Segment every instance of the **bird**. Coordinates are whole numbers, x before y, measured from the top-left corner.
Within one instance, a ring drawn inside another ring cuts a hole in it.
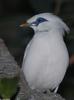
[[[70,31],[69,27],[68,27],[62,19],[55,15],[51,13],[49,13],[45,12],[47,13],[42,13],[35,15],[27,20],[26,22],[20,25],[20,27],[27,27],[27,26],[31,27],[34,31],[34,35],[33,37],[28,44],[25,51],[22,64],[22,70],[24,74],[24,76],[29,86],[32,90],[37,89],[41,91],[45,91],[49,89],[49,90],[55,92],[53,93],[57,93],[59,86],[63,79],[67,70],[69,63],[69,56],[67,48],[63,38],[65,34],[65,32],[69,33]]]

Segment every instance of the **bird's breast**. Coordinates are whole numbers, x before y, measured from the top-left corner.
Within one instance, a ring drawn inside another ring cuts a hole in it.
[[[29,47],[29,49],[25,50],[29,52],[27,52],[27,56],[23,59],[25,59],[23,63],[23,68],[24,74],[28,83],[31,88],[54,88],[58,86],[62,80],[65,74],[68,64],[69,59],[67,49],[63,41],[55,38],[49,38],[49,37],[45,35],[45,36],[40,35],[36,35],[31,42],[31,43]]]

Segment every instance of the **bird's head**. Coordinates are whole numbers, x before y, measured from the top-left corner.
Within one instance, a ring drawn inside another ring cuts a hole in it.
[[[44,32],[42,31],[46,32],[47,31],[48,32],[52,30],[59,30],[60,32],[60,33],[64,34],[64,31],[69,32],[69,28],[68,27],[61,19],[54,15],[50,13],[43,13],[36,15],[29,19],[28,19],[26,23],[20,25],[20,27],[30,26],[30,27],[34,29],[35,32]]]

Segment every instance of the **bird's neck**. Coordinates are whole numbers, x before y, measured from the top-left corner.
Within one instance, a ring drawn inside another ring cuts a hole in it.
[[[50,37],[54,38],[58,38],[62,40],[63,38],[63,33],[61,32],[64,32],[56,29],[53,30],[52,28],[51,30],[49,30],[37,31],[34,33],[39,34],[46,34]]]
[[[44,32],[48,33],[50,31],[46,30],[42,30],[44,31],[40,30],[36,30],[35,33],[46,33]]]
[[[48,35],[54,38],[57,38],[62,40],[63,38],[63,33],[61,32],[64,32],[56,29],[53,30],[52,28],[51,32],[50,30],[48,34],[50,34]]]

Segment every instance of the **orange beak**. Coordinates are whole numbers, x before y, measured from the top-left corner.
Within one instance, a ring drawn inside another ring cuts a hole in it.
[[[22,22],[24,23],[20,24],[20,27],[28,27],[30,25],[26,22]]]

